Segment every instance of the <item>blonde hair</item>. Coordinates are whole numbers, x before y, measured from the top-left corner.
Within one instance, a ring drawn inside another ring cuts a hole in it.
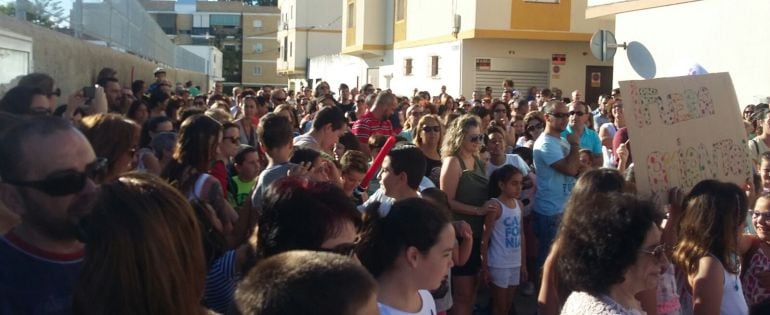
[[[465,137],[465,132],[472,127],[481,127],[481,121],[479,117],[471,114],[465,114],[453,120],[447,129],[441,150],[442,159],[457,154]],[[474,152],[474,156],[478,157],[479,152]]]

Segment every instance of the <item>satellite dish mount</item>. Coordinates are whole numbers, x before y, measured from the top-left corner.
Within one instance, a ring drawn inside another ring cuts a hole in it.
[[[590,48],[592,53],[594,57],[602,61],[605,61],[613,59],[618,47],[621,48],[626,49],[627,45],[624,41],[622,44],[618,44],[614,35],[611,31],[607,30],[600,30],[594,33],[590,41]]]

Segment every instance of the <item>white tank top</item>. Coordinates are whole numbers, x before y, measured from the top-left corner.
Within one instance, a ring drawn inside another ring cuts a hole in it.
[[[509,208],[496,198],[492,198],[501,205],[502,212],[500,217],[495,221],[488,247],[488,261],[487,266],[495,268],[515,268],[521,266],[521,253],[522,237],[521,233],[522,215],[518,202],[514,208]]]
[[[741,283],[738,275],[729,273],[723,266],[724,278],[724,284],[722,302],[720,306],[720,314],[725,315],[748,315],[748,307],[743,292]]]

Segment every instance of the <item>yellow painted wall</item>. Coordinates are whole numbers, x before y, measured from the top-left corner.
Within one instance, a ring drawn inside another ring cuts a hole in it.
[[[510,29],[527,30],[567,31],[570,31],[570,19],[572,0],[560,0],[558,4],[548,3],[525,2],[524,0],[512,0],[511,10],[512,8],[511,16],[516,17],[511,20]]]
[[[287,85],[286,77],[277,75],[276,72],[276,63],[256,63],[243,61],[242,70],[242,81],[245,86],[270,84],[271,85]],[[253,68],[259,65],[262,69],[262,74],[258,76],[253,74]]]

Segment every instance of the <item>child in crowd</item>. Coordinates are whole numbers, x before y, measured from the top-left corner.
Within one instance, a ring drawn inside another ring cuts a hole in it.
[[[309,314],[330,315],[377,314],[377,285],[371,275],[362,267],[352,259],[336,254],[313,251],[289,251],[269,258],[259,263],[242,281],[236,293],[236,302],[240,315],[257,315]]]
[[[243,145],[236,154],[233,160],[234,162],[233,167],[235,171],[234,175],[230,177],[231,184],[228,184],[228,199],[233,207],[237,209],[241,208],[252,190],[256,185],[260,171],[259,157],[256,149],[247,145]]]
[[[378,303],[380,314],[384,315],[399,314],[408,314],[431,315],[436,314],[435,302],[429,291],[438,288],[452,265],[452,253],[455,246],[455,233],[450,221],[449,213],[430,202],[420,198],[409,198],[394,203],[387,216],[380,216],[379,203],[374,203],[367,208],[357,253],[362,263],[377,280],[379,285],[378,294]]]
[[[519,169],[511,165],[506,165],[494,171],[490,177],[488,188],[489,195],[494,196],[487,203],[499,203],[501,211],[491,211],[486,214],[483,233],[481,242],[482,274],[484,281],[488,283],[491,290],[492,306],[492,315],[502,315],[509,314],[519,281],[526,281],[527,273],[525,259],[524,231],[522,221],[522,205],[518,200],[522,187],[523,175]]]

